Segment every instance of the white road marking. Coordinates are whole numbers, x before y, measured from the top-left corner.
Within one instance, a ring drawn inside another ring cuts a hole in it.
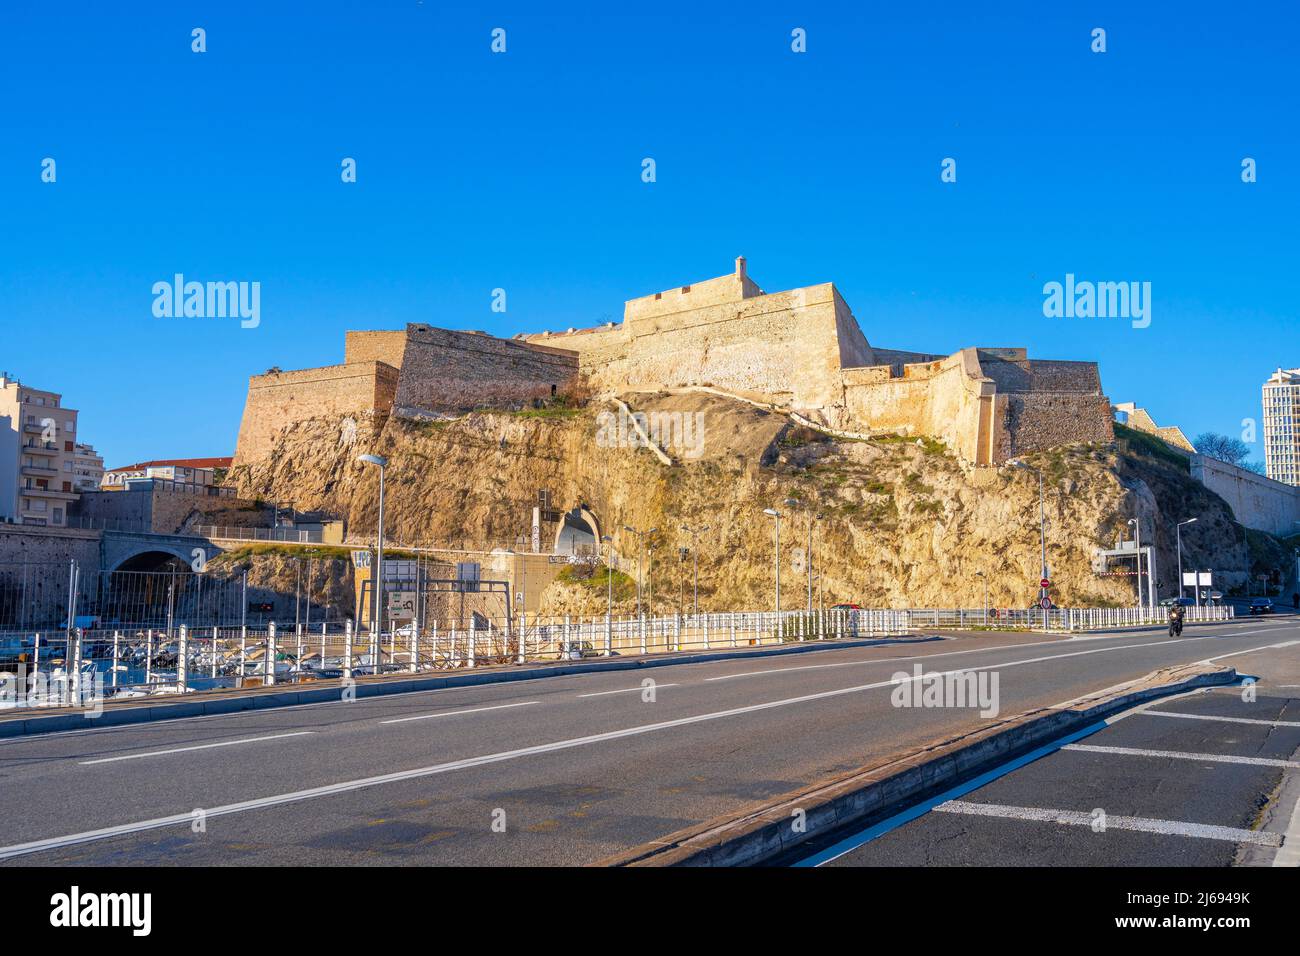
[[[1300,721],[1274,721],[1259,719],[1207,715],[1151,710],[1146,710],[1143,715],[1151,716],[1234,723],[1269,726],[1274,727],[1300,727]]]
[[[91,765],[146,758],[223,747],[315,734],[314,730],[296,732],[249,738],[154,751],[144,753],[125,755],[81,761],[81,765]]]
[[[1271,847],[1283,846],[1283,838],[1281,834],[1230,827],[1148,818],[1106,815],[1105,830],[1124,830],[1252,844]],[[933,808],[935,812],[952,813],[1092,827],[1094,823],[1093,814],[1077,811],[1023,807],[955,801],[949,801]]]
[[[1182,759],[1206,762],[1278,767],[1293,769],[1300,768],[1300,761],[1216,754],[1142,749],[1080,744],[1071,744],[1061,749],[1105,754]]]
[[[766,669],[708,678],[706,682],[725,680],[741,677],[759,676],[767,674],[796,672],[805,670],[867,665],[903,661],[921,661],[950,656],[1052,645],[1063,645],[1071,642],[1065,641],[1049,641],[985,648],[979,648],[922,655],[854,661],[825,664]],[[1104,647],[1036,658],[1004,664],[984,665],[945,673],[960,673],[964,670],[984,670],[1023,663],[1028,663],[1129,649],[1141,648],[1223,638],[1229,635],[1215,634],[1206,636],[1156,640],[1148,643]],[[1231,634],[1233,638],[1261,632],[1252,631]],[[1238,652],[1251,653],[1262,648]]]
[[[455,716],[474,713],[526,706],[539,703],[539,701],[526,701],[514,703],[448,711],[379,721],[383,724],[392,724],[413,721]]]
[[[1206,658],[1204,662],[1212,662],[1230,657],[1243,655],[1257,652],[1261,650],[1286,648],[1300,644],[1300,641],[1293,640],[1261,648],[1250,649],[1227,653]],[[1255,632],[1241,632],[1241,634],[1253,633]],[[1234,634],[1234,637],[1242,635]]]
[[[640,686],[620,689],[601,692],[590,693],[577,695],[580,698],[596,697],[609,695],[641,691],[647,688]],[[675,683],[654,683],[652,688],[657,689],[680,686]]]

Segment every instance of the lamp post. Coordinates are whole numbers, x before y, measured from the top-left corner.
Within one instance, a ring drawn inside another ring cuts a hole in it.
[[[1136,517],[1128,520],[1128,524],[1134,527],[1135,531],[1135,541],[1137,573],[1137,588],[1138,604],[1139,608],[1144,606],[1142,583],[1142,562],[1140,538],[1140,521]]]
[[[774,519],[775,539],[774,564],[775,570],[775,609],[779,618],[781,608],[780,595],[780,529],[781,513],[774,508],[766,508],[763,513]]]
[[[1017,460],[1012,463],[1014,467],[1034,472],[1038,475],[1040,504],[1040,533],[1041,555],[1041,576],[1043,580],[1050,580],[1046,555],[1046,547],[1045,530],[1046,526],[1045,511],[1044,484],[1043,474],[1041,470],[1032,466],[1021,460]]]
[[[698,603],[698,536],[710,530],[710,526],[705,525],[698,528],[693,528],[686,526],[681,526],[681,530],[691,535],[692,539],[691,549],[693,558],[693,616],[697,619],[699,614]]]
[[[645,547],[648,554],[648,587],[647,602],[648,616],[653,618],[653,553],[656,546],[654,542],[651,542]]]
[[[983,582],[983,588],[984,592],[982,622],[984,626],[987,626],[988,596],[988,584],[986,574],[982,571],[977,571],[976,576],[981,578]]]
[[[642,531],[636,529],[630,526],[625,526],[624,530],[636,536],[638,541],[638,565],[637,588],[637,617],[641,617],[642,573],[642,565],[645,548],[645,538],[657,532],[657,527]]]
[[[376,560],[371,575],[373,632],[382,635],[383,615],[383,606],[381,601],[384,522],[384,489],[385,469],[388,462],[387,458],[373,454],[363,454],[357,458],[362,463],[373,464],[379,468],[379,486]],[[371,665],[374,669],[374,673],[378,673],[377,660],[372,660]]]
[[[1183,580],[1181,539],[1181,526],[1194,523],[1199,519],[1195,517],[1176,524],[1176,547],[1178,562],[1178,590],[1177,594],[1180,601],[1182,600],[1184,587]]]
[[[607,621],[612,618],[612,539],[611,535],[605,535],[600,539],[606,546],[607,582]]]

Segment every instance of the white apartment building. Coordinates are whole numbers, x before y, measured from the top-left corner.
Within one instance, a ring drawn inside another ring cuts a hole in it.
[[[1285,370],[1280,368],[1263,384],[1263,414],[1266,476],[1290,485],[1300,486],[1300,368]]]
[[[104,460],[90,444],[78,442],[74,446],[73,472],[74,476],[74,489],[79,492],[98,491],[104,475]]]
[[[0,520],[32,525],[67,526],[68,505],[78,498],[75,469],[78,411],[62,406],[61,394],[26,386],[7,373],[0,373]]]

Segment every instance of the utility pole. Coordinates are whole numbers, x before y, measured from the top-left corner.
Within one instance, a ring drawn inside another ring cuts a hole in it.
[[[1135,530],[1135,546],[1137,573],[1137,595],[1139,608],[1144,606],[1142,582],[1142,563],[1140,529],[1140,521],[1136,517],[1128,520],[1128,524],[1133,526]]]
[[[1184,591],[1182,563],[1181,534],[1181,526],[1188,524],[1194,523],[1199,519],[1195,517],[1176,523],[1176,547],[1178,563],[1178,588],[1177,595],[1180,602],[1183,597]]]
[[[694,593],[693,600],[693,616],[697,619],[699,615],[698,596],[698,556],[699,550],[698,541],[699,535],[710,530],[710,526],[705,525],[697,528],[692,528],[688,526],[682,526],[681,530],[692,536],[692,543],[691,550],[693,557],[693,575],[694,579],[693,586]]]

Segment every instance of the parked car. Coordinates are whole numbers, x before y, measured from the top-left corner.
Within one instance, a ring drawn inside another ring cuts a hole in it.
[[[1253,615],[1258,614],[1272,614],[1274,609],[1272,600],[1263,596],[1257,598],[1252,598],[1249,605],[1249,613]]]
[[[861,605],[854,603],[841,603],[832,605],[831,610],[861,610],[863,609]]]
[[[1180,605],[1184,607],[1194,606],[1195,602],[1192,598],[1184,597],[1170,597],[1159,600],[1159,606],[1167,608],[1176,605]]]

